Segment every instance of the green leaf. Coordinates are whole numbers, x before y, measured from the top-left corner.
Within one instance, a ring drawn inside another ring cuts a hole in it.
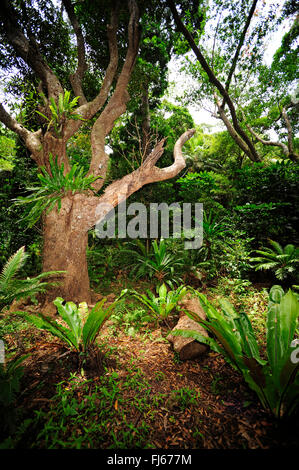
[[[82,335],[84,350],[86,351],[94,341],[100,330],[104,324],[104,323],[110,315],[115,305],[115,302],[107,308],[103,310],[103,305],[107,299],[105,298],[95,305],[92,310],[91,310],[84,326]]]
[[[28,321],[37,327],[37,328],[49,331],[52,335],[59,338],[65,342],[70,346],[75,348],[75,349],[79,350],[79,345],[75,337],[71,331],[58,323],[50,317],[39,313],[37,315],[25,313],[23,315],[26,319]]]
[[[77,306],[72,302],[67,302],[63,305],[64,300],[58,296],[52,303],[56,306],[59,313],[63,320],[67,323],[70,328],[72,333],[76,339],[77,344],[79,344],[81,336],[82,331],[81,326],[81,319],[78,313]]]

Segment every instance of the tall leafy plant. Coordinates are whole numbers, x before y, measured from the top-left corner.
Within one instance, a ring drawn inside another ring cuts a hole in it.
[[[256,392],[263,406],[268,409],[278,418],[290,415],[299,408],[299,363],[292,360],[292,356],[296,326],[299,315],[299,303],[297,297],[290,289],[286,294],[280,286],[272,286],[269,296],[267,327],[267,361],[261,358],[258,346],[250,320],[245,313],[239,314],[225,298],[220,300],[221,313],[208,300],[204,295],[199,293],[198,297],[207,317],[207,321],[202,319],[194,313],[186,312],[190,317],[205,327],[214,336],[207,338],[194,331],[176,330],[173,334],[196,339],[201,342],[207,344],[215,351],[221,353],[232,366],[241,372],[249,387]]]

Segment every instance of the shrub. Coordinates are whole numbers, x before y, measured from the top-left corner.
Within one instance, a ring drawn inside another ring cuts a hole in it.
[[[297,275],[296,269],[299,263],[299,249],[293,245],[289,244],[283,247],[277,242],[272,240],[268,240],[271,247],[262,248],[261,250],[256,250],[256,253],[260,256],[249,259],[254,263],[256,270],[269,270],[274,271],[275,275],[277,279],[282,280],[289,278],[293,278],[296,279]]]

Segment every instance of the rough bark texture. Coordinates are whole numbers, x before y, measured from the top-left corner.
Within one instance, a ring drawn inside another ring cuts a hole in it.
[[[178,353],[181,360],[187,360],[196,358],[206,353],[208,349],[206,345],[191,338],[185,338],[181,336],[174,336],[170,333],[167,338],[173,345],[174,350]],[[204,328],[185,314],[183,311],[178,322],[178,323],[172,331],[179,329],[182,330],[194,330],[204,336],[208,337],[208,334]],[[203,319],[205,320],[206,316],[201,306],[199,301],[196,297],[186,296],[180,303],[182,310],[186,310],[195,313]]]
[[[82,222],[82,219],[77,219],[78,215],[81,211],[80,205],[72,197],[63,199],[61,209],[58,214],[57,209],[53,210],[44,217],[43,262],[43,271],[49,271],[54,270],[65,271],[65,273],[58,278],[59,284],[47,297],[47,302],[51,301],[58,295],[67,300],[78,302],[84,301],[88,303],[91,303],[86,253],[88,238],[88,233]]]

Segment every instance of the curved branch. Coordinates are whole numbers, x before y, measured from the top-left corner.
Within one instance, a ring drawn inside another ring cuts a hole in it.
[[[145,185],[150,183],[167,180],[177,175],[186,165],[182,150],[183,145],[195,134],[195,128],[185,132],[177,141],[174,148],[174,162],[171,166],[164,168],[159,168],[155,166],[156,163],[162,155],[164,150],[163,146],[165,139],[161,140],[155,147],[140,167],[136,170],[120,179],[115,181],[108,186],[101,197],[87,197],[84,203],[86,207],[85,213],[86,217],[87,229],[91,228],[95,225],[99,218],[99,213],[96,212],[100,204],[108,205],[115,207],[119,204],[124,201],[132,194]]]
[[[14,119],[5,109],[1,102],[0,105],[0,121],[9,129],[18,134],[25,144],[28,149],[32,154],[32,158],[37,161],[40,155],[41,151],[41,142],[39,138],[40,131],[32,132],[28,130]]]

